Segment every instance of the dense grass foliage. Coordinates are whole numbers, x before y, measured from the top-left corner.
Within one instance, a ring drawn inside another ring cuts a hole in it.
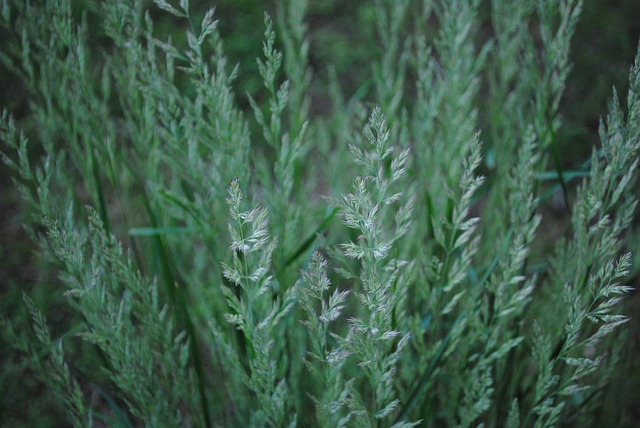
[[[333,67],[321,72],[312,68],[307,0],[281,0],[264,16],[260,55],[252,77],[229,61],[214,8],[201,13],[186,0],[85,2],[5,0],[0,20],[8,41],[0,59],[26,90],[20,112],[3,111],[0,126],[2,156],[27,207],[26,232],[38,248],[38,266],[45,291],[22,294],[28,324],[18,317],[3,320],[3,333],[13,349],[2,380],[34,376],[46,385],[52,414],[42,417],[42,426],[63,420],[76,426],[354,426],[358,427],[467,426],[540,427],[631,423],[610,411],[610,398],[621,395],[619,370],[629,358],[624,303],[638,267],[634,229],[640,141],[640,49],[629,73],[629,90],[622,102],[615,91],[599,129],[599,143],[572,169],[566,168],[562,102],[570,70],[569,51],[583,7],[581,0],[381,0],[370,3],[359,22],[375,53],[367,70],[352,74],[367,79],[347,97]],[[166,28],[187,28],[178,38]]]

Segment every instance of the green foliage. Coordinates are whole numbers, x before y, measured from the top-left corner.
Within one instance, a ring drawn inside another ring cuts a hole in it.
[[[49,332],[46,307],[24,294],[31,328],[20,340],[18,319],[2,323],[23,359],[19,369],[32,371],[43,380],[73,426],[295,426],[553,426],[589,423],[620,360],[626,322],[623,305],[634,266],[631,253],[640,142],[640,49],[629,75],[630,86],[624,110],[615,92],[600,130],[600,145],[578,171],[564,171],[560,151],[562,97],[570,75],[569,47],[583,7],[581,0],[492,0],[486,29],[480,0],[378,0],[368,7],[369,34],[378,37],[368,85],[346,98],[334,73],[326,82],[314,68],[307,16],[314,7],[308,1],[278,0],[274,18],[265,12],[262,51],[256,69],[263,88],[238,86],[224,48],[214,9],[199,14],[186,0],[85,2],[75,10],[70,0],[33,2],[4,0],[1,24],[10,41],[0,60],[25,87],[29,109],[19,117],[4,110],[0,124],[2,156],[29,210],[28,232],[44,262],[58,273],[47,282],[51,294],[65,297],[69,330],[58,339]],[[550,192],[560,192],[567,212],[567,231],[551,240],[540,239]],[[326,91],[333,106],[323,117],[313,107],[319,91]],[[185,26],[185,34],[175,43],[158,20]]]

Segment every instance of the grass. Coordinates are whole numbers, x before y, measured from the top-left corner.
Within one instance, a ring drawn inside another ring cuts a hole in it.
[[[6,311],[2,326],[11,353],[3,361],[2,390],[20,375],[46,385],[46,394],[30,401],[28,415],[7,412],[11,424],[147,426],[506,426],[631,425],[630,415],[614,412],[616,405],[634,402],[623,373],[634,368],[624,344],[636,331],[626,315],[637,270],[637,167],[640,136],[640,52],[628,75],[629,89],[624,99],[614,92],[590,153],[568,165],[565,149],[575,117],[564,96],[581,85],[571,74],[570,48],[586,6],[579,0],[541,1],[378,1],[354,9],[373,48],[353,51],[367,58],[344,82],[339,77],[352,67],[348,54],[317,45],[319,40],[340,35],[322,31],[328,11],[314,2],[280,1],[260,19],[262,37],[254,31],[242,47],[229,27],[237,20],[256,21],[253,17],[223,16],[186,0],[145,2],[44,1],[37,4],[7,0],[2,7],[2,30],[8,40],[0,60],[24,88],[25,108],[9,102],[0,122],[3,161],[13,177],[13,194],[19,194],[25,232],[37,250],[31,262],[43,279],[35,289],[10,293],[19,310]],[[242,56],[239,69],[229,58],[250,51],[259,55],[255,68]],[[550,236],[550,223],[563,232]]]

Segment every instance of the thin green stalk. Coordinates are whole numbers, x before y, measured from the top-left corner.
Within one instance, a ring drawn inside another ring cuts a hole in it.
[[[177,311],[176,315],[179,322],[186,330],[189,337],[189,343],[190,353],[198,381],[198,388],[205,427],[210,428],[212,424],[206,390],[206,378],[204,372],[203,364],[200,355],[199,342],[196,331],[187,307],[184,284],[179,279],[174,276],[167,249],[160,235],[153,235],[152,240],[154,251],[160,265],[161,274],[165,284],[165,288],[170,299]],[[149,201],[145,195],[144,202],[151,226],[156,229],[161,228],[159,221]]]
[[[393,423],[403,422],[407,421],[411,413],[422,403],[425,398],[425,393],[429,385],[430,380],[438,367],[446,351],[453,334],[458,325],[466,318],[462,312],[454,322],[437,351],[431,360],[425,371],[416,383],[409,396],[407,403],[402,408],[402,409]]]

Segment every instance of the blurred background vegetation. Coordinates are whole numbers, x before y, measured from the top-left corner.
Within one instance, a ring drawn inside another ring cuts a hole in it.
[[[59,337],[75,325],[57,285],[55,271],[37,256],[35,247],[21,226],[28,221],[29,212],[14,187],[7,169],[0,163],[0,316],[3,322],[0,335],[0,425],[8,427],[58,427],[67,425],[62,411],[22,361],[24,354],[14,348],[18,337],[26,332],[20,329],[13,332],[5,321],[10,319],[15,326],[24,326],[27,316],[22,299],[22,292],[28,293],[40,308],[44,308],[54,337]],[[590,0],[585,2],[583,14],[571,48],[573,65],[563,103],[563,128],[559,139],[563,166],[569,169],[577,167],[587,160],[593,147],[598,144],[598,126],[615,86],[623,99],[626,93],[628,72],[640,37],[640,0]],[[312,82],[312,114],[322,117],[331,111],[331,103],[326,88],[332,76],[336,77],[345,96],[372,101],[373,88],[368,85],[372,62],[377,56],[372,2],[329,0],[311,0],[307,21],[310,35],[310,66],[314,74]],[[257,71],[256,58],[261,54],[264,10],[276,15],[274,2],[253,0],[220,0],[215,3],[219,26],[230,63],[240,65],[236,86],[237,104],[248,111],[247,92],[259,100],[262,95],[261,81]],[[640,426],[640,358],[640,311],[640,293],[634,292],[628,302],[628,313],[632,316],[623,358],[606,394],[601,421],[618,421],[616,426]],[[29,104],[25,91],[8,70],[0,66],[0,105],[13,113],[28,133]],[[174,20],[146,1],[158,30],[170,34],[176,43],[185,43],[184,28],[177,26]],[[100,34],[99,11],[91,0],[79,0],[73,3],[79,15],[87,7],[92,36],[99,47],[106,39]],[[545,208],[542,235],[552,236],[564,227],[565,213],[550,206]],[[79,355],[90,364],[86,349],[74,349],[64,346],[69,358],[80,360]],[[202,15],[211,6],[211,2],[191,0],[192,8]],[[639,285],[637,274],[639,243],[630,238],[630,250],[636,253],[635,287]],[[490,38],[489,2],[485,1],[486,36]],[[0,49],[5,52],[8,35],[0,31]]]

